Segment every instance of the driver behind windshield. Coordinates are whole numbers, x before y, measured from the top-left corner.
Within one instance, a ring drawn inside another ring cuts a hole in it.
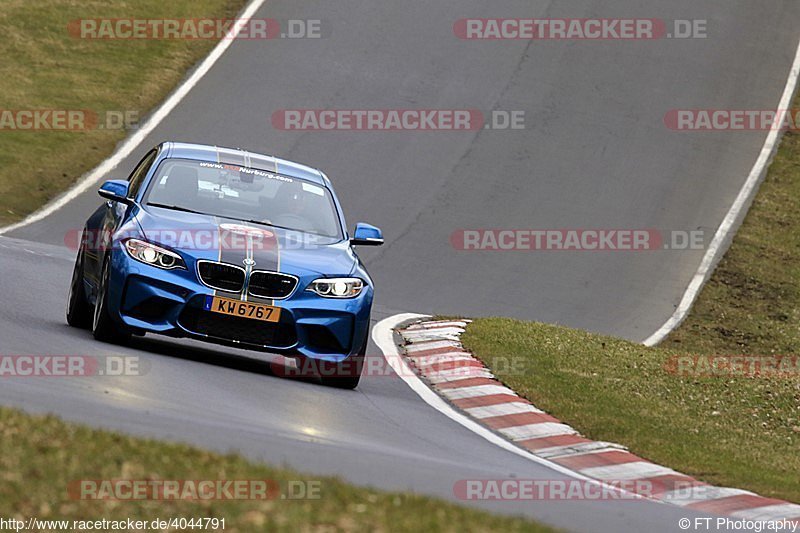
[[[309,207],[309,202],[308,197],[312,194],[303,190],[302,184],[298,181],[287,183],[283,183],[278,190],[272,203],[278,213],[273,217],[270,222],[275,225],[297,229],[304,231],[317,231],[312,221],[313,217]]]
[[[342,235],[341,228],[334,201],[330,193],[324,186],[297,178],[282,176],[255,169],[247,169],[228,164],[185,160],[165,160],[157,170],[157,177],[148,190],[144,203],[158,207],[186,211],[200,215],[221,217],[230,219],[263,223],[334,239],[340,239]]]

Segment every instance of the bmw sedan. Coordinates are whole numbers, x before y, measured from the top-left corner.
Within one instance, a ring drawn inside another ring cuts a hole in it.
[[[70,286],[67,320],[71,326],[90,328],[98,341],[125,342],[130,336],[151,333],[188,338],[281,354],[301,362],[311,362],[324,384],[355,389],[360,379],[368,338],[374,285],[353,247],[382,245],[383,239],[380,229],[360,222],[349,235],[342,210],[329,178],[319,170],[293,162],[246,151],[204,145],[166,142],[149,151],[126,180],[108,180],[98,192],[106,201],[86,220]]]

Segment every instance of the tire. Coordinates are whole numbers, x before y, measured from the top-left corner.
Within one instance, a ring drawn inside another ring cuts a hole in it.
[[[93,310],[86,297],[84,281],[83,252],[79,250],[73,271],[67,305],[66,316],[67,323],[72,327],[84,329],[88,329],[92,326],[93,314]]]
[[[319,362],[320,374],[319,378],[323,385],[335,388],[351,390],[355,389],[359,384],[363,371],[365,356],[369,338],[369,326],[364,338],[362,347],[359,353],[340,363],[330,363],[322,361]]]
[[[115,323],[108,313],[108,284],[110,272],[110,262],[107,257],[104,262],[100,284],[94,308],[92,330],[94,338],[99,341],[117,344],[126,344],[130,339],[131,333]]]

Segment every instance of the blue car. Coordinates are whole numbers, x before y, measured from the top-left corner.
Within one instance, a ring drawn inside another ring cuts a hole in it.
[[[133,335],[152,333],[189,338],[285,355],[302,363],[312,362],[316,374],[325,384],[355,389],[361,376],[368,339],[374,285],[353,247],[382,245],[383,239],[380,229],[360,222],[349,236],[341,207],[326,174],[304,165],[242,150],[167,141],[154,148],[140,161],[127,180],[106,181],[98,192],[106,201],[86,222],[72,277],[67,312],[69,325],[91,329],[96,340],[124,343]]]

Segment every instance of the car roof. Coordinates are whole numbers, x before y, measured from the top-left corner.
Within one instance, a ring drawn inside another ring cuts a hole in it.
[[[230,148],[210,145],[176,142],[168,142],[163,144],[166,149],[166,157],[208,161],[240,165],[267,171],[274,171],[278,174],[303,179],[327,186],[331,185],[328,179],[321,171],[299,163],[271,156],[237,148]]]

